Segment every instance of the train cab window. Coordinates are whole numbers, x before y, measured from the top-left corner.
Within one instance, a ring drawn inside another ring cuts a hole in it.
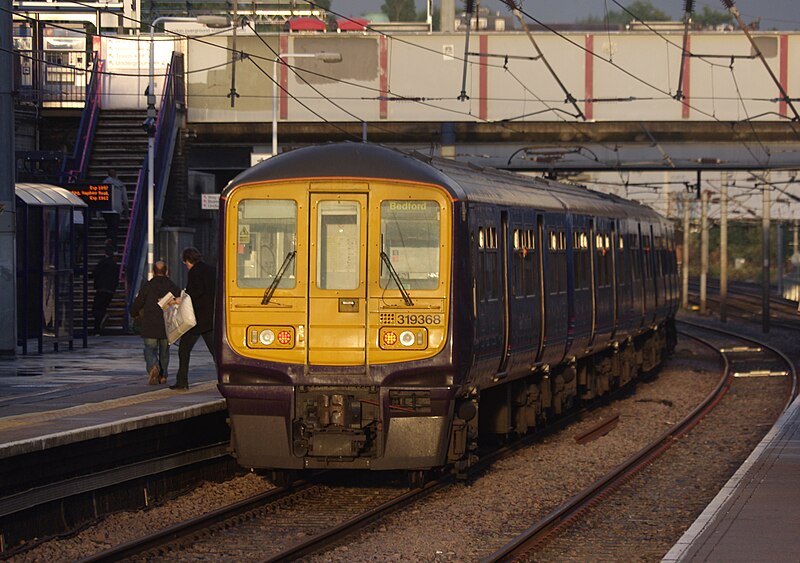
[[[437,289],[439,283],[440,267],[440,229],[441,217],[439,204],[433,201],[384,201],[381,205],[381,250],[386,253],[394,269],[407,290]],[[383,288],[393,288],[392,274],[381,262],[380,285]]]
[[[317,221],[317,267],[316,284],[319,289],[334,290],[351,290],[359,287],[360,255],[360,220],[359,203],[355,201],[321,201],[318,206]]]
[[[237,285],[242,288],[265,288],[270,286],[284,261],[296,249],[297,203],[291,200],[268,200],[246,199],[238,205],[237,244]],[[290,260],[277,288],[293,288],[296,284],[295,261]]]

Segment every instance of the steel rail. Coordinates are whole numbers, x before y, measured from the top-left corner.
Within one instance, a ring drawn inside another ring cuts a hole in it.
[[[597,502],[603,497],[626,482],[636,473],[651,463],[681,437],[691,430],[696,424],[717,405],[729,388],[733,379],[733,375],[728,357],[714,346],[698,337],[683,332],[683,334],[700,342],[721,355],[724,363],[721,377],[717,385],[704,399],[700,404],[675,425],[638,452],[630,457],[595,483],[584,489],[501,548],[483,560],[484,562],[527,560],[531,551],[549,535],[564,527],[578,516],[581,512]]]
[[[229,442],[224,442],[127,465],[38,487],[0,498],[0,517],[6,517],[46,503],[63,500],[83,494],[122,484],[142,478],[160,474],[187,466],[229,456]]]
[[[311,482],[297,482],[294,488],[281,488],[273,489],[247,499],[171,526],[147,536],[135,539],[80,560],[78,563],[88,563],[115,562],[153,550],[230,519],[262,507],[264,504],[276,502],[291,495],[300,494],[314,486]]]

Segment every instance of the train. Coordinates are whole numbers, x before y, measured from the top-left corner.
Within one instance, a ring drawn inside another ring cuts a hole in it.
[[[676,344],[674,318],[680,297],[674,236],[670,223],[653,210],[635,202],[582,187],[367,143],[344,142],[302,147],[261,162],[232,179],[220,195],[219,278],[216,318],[218,387],[228,404],[232,450],[239,464],[280,478],[307,469],[405,470],[414,476],[443,467],[464,474],[482,441],[520,435],[659,366]]]

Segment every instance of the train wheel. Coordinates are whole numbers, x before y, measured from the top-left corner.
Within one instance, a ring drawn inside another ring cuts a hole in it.
[[[427,481],[429,477],[430,473],[428,470],[412,470],[407,472],[408,481],[410,489],[419,489],[423,488]]]
[[[293,470],[273,470],[268,478],[276,487],[289,488],[299,477],[298,471]]]

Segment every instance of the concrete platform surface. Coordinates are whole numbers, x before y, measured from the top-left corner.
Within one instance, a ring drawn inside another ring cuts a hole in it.
[[[662,562],[717,562],[721,563],[750,562],[800,562],[800,397],[798,397],[782,415],[770,431],[709,505],[664,558]]]
[[[212,358],[201,338],[196,344],[191,355],[189,374],[190,390],[175,391],[168,389],[178,368],[177,345],[170,347],[170,360],[167,385],[148,386],[141,337],[132,335],[128,336],[90,336],[88,348],[77,347],[73,350],[39,355],[18,356],[14,359],[0,360],[0,458],[116,433],[225,408],[224,401],[216,388],[216,373]]]

